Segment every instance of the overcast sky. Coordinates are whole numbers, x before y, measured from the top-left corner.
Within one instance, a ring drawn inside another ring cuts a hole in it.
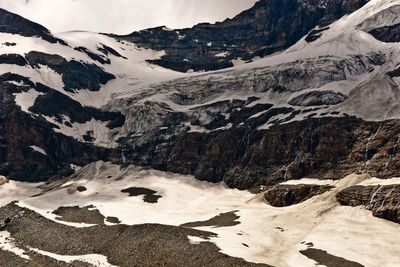
[[[220,21],[226,18],[235,16],[236,14],[253,6],[257,0],[0,0],[0,7],[21,15],[27,18],[43,25],[54,32],[59,32],[71,30],[83,30],[99,32],[110,32],[122,34],[129,33],[133,31],[152,27],[165,25],[171,28],[177,28],[190,27],[201,22],[211,22]]]

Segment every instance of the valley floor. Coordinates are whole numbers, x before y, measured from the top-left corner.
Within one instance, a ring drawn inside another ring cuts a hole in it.
[[[344,207],[337,202],[336,195],[339,191],[358,184],[367,185],[382,184],[381,180],[364,175],[351,175],[339,181],[305,179],[298,181],[291,181],[285,184],[320,184],[334,186],[331,190],[298,204],[287,207],[273,207],[267,204],[262,194],[256,195],[249,192],[228,188],[223,184],[213,184],[196,180],[192,177],[145,169],[134,166],[123,167],[104,162],[96,162],[84,167],[66,180],[35,184],[11,181],[0,186],[0,223],[0,250],[0,266],[136,266],[254,266],[258,265],[285,266],[314,266],[318,264],[329,266],[400,266],[400,250],[397,245],[400,235],[400,225],[375,217],[363,207]],[[385,180],[386,184],[399,184],[399,179]]]

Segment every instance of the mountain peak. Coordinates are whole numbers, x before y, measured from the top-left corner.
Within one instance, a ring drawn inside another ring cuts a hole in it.
[[[121,36],[113,36],[118,39],[132,42],[140,47],[149,48],[160,51],[166,51],[165,55],[160,59],[149,61],[152,63],[181,72],[185,72],[189,70],[200,71],[216,70],[234,66],[232,60],[239,59],[246,62],[258,57],[263,57],[286,49],[294,44],[318,25],[327,25],[335,21],[344,15],[352,12],[363,6],[368,0],[287,0],[283,1],[267,0],[260,0],[251,8],[242,12],[233,18],[212,24],[208,23],[202,23],[190,28],[174,30],[158,27]],[[221,57],[222,53],[226,56]]]
[[[31,21],[17,14],[11,12],[0,7],[0,32],[6,33],[17,34],[28,37],[39,37],[49,42],[54,43],[58,42],[62,44],[67,45],[63,40],[58,39],[54,37],[48,29],[37,23]]]

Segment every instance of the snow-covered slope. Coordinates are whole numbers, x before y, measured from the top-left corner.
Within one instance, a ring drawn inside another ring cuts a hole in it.
[[[58,229],[81,229],[84,234],[100,224],[105,234],[110,230],[147,224],[160,224],[167,229],[172,226],[182,245],[211,248],[218,256],[222,253],[248,261],[279,266],[314,266],[320,255],[335,261],[368,266],[396,266],[400,261],[397,243],[399,238],[398,179],[400,175],[400,50],[396,28],[399,23],[400,0],[369,0],[353,13],[345,12],[332,20],[323,20],[326,8],[335,1],[299,1],[315,8],[322,23],[289,47],[285,37],[285,49],[263,58],[254,55],[251,59],[232,58],[234,45],[225,51],[210,50],[219,60],[233,62],[235,66],[216,71],[182,73],[153,64],[166,60],[175,52],[149,49],[144,42],[135,44],[134,36],[142,34],[147,41],[151,29],[125,37],[78,31],[55,34],[10,13],[5,14],[30,27],[20,27],[31,31],[0,30],[0,174],[8,177],[0,188],[0,217],[6,220],[0,223],[0,252],[23,253],[12,241],[19,226],[31,225],[22,214]],[[33,251],[54,259],[68,262],[97,260],[106,266],[116,261],[110,251],[90,251],[87,256],[66,256],[26,241],[24,259],[31,259]],[[296,200],[296,205],[278,208],[266,204],[266,194],[284,203]],[[247,12],[244,20],[236,20],[235,29],[245,29],[251,12]],[[50,182],[38,184],[17,182],[13,180],[41,180],[54,177]],[[376,33],[389,27],[392,33],[382,39]],[[202,49],[213,49],[213,40],[208,40]],[[177,31],[158,28],[161,37],[166,30],[174,35]],[[157,48],[169,42],[154,39]],[[189,227],[209,232],[189,232]],[[181,59],[191,58],[182,51]],[[6,222],[11,216],[13,221],[10,227]],[[194,30],[208,29],[203,24]],[[18,205],[7,203],[18,199]],[[119,237],[123,231],[111,236]],[[207,38],[214,36],[207,31]]]
[[[242,157],[255,142],[249,137],[277,126],[288,127],[296,122],[327,118],[345,118],[354,117],[360,121],[380,122],[400,119],[399,79],[396,71],[400,63],[398,42],[380,42],[369,32],[398,23],[396,12],[400,5],[400,1],[371,0],[353,13],[346,15],[329,25],[318,26],[288,49],[263,58],[255,57],[248,63],[237,57],[237,66],[217,71],[186,73],[177,72],[149,63],[165,55],[166,51],[156,51],[139,47],[130,39],[125,40],[117,36],[77,31],[51,35],[61,42],[52,43],[38,37],[6,33],[0,33],[1,40],[8,40],[0,44],[0,74],[14,73],[27,78],[24,82],[17,79],[9,80],[7,84],[14,100],[23,112],[42,122],[50,123],[55,132],[71,137],[77,141],[115,150],[120,159],[164,169],[170,169],[171,159],[162,159],[163,155],[172,153],[177,140],[191,134],[214,136],[222,132],[239,131],[244,144]],[[174,172],[195,173],[197,166],[188,169],[172,168]],[[53,105],[58,102],[68,103],[59,108]],[[41,83],[51,89],[42,89]],[[218,58],[229,54],[219,53]],[[161,157],[162,163],[154,163]],[[286,170],[291,162],[285,162]],[[82,119],[81,112],[86,114]],[[28,144],[38,146],[42,144]]]
[[[310,247],[326,251],[330,254],[351,261],[357,262],[365,266],[396,266],[400,261],[397,244],[400,226],[374,217],[369,212],[360,207],[343,207],[334,199],[337,192],[353,185],[366,184],[377,181],[365,175],[351,175],[340,181],[331,181],[332,190],[301,203],[290,207],[277,208],[267,205],[261,195],[254,195],[248,192],[230,189],[223,184],[213,184],[199,181],[190,176],[185,176],[151,170],[146,170],[133,166],[126,168],[103,162],[96,162],[83,168],[68,180],[39,186],[44,193],[36,197],[28,196],[40,192],[35,185],[25,185],[17,190],[15,182],[1,186],[0,191],[8,199],[20,200],[17,205],[31,209],[45,217],[58,223],[76,227],[87,227],[91,225],[72,223],[63,221],[52,212],[60,207],[86,207],[92,205],[92,210],[98,209],[104,217],[117,217],[122,224],[131,225],[154,223],[178,226],[191,222],[200,222],[196,228],[218,234],[209,240],[195,238],[193,243],[206,242],[213,242],[220,248],[222,253],[242,258],[249,262],[266,263],[275,266],[315,266],[315,262],[299,252]],[[121,191],[128,188],[145,188],[155,191],[159,198],[155,203],[146,202],[143,195],[131,196]],[[214,224],[200,226],[201,222],[232,211],[238,217],[232,220],[231,225],[219,225],[218,219]],[[302,180],[306,184],[314,184],[320,181]],[[79,187],[84,187],[86,191],[77,191]],[[391,182],[397,185],[398,179]]]

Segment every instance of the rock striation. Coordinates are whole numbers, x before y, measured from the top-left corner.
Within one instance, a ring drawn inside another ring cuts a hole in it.
[[[336,196],[337,200],[343,205],[348,206],[365,206],[366,209],[371,211],[374,216],[388,220],[396,223],[400,223],[400,187],[399,183],[394,185],[390,185],[362,186],[353,186],[345,189],[339,192]]]

